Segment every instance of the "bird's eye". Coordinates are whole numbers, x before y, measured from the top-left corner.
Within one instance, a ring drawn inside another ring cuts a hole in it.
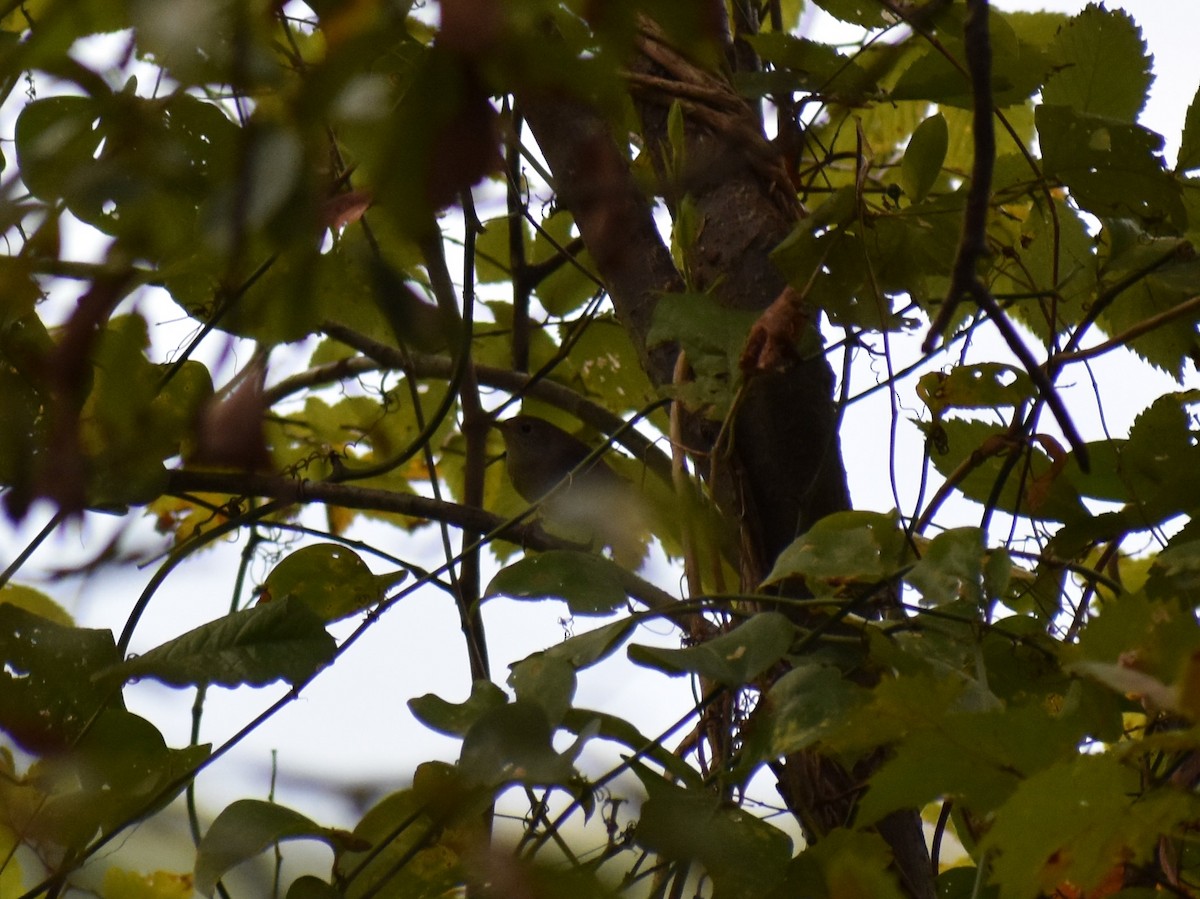
[[[532,432],[532,428],[530,424],[526,422],[521,425],[521,431],[526,434],[530,434]]]

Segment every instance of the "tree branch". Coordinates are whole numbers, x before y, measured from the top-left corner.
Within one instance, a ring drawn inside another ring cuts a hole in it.
[[[272,475],[251,474],[180,469],[169,472],[165,494],[176,496],[199,492],[241,496],[256,496],[301,505],[316,503],[366,511],[390,512],[418,518],[443,521],[454,526],[486,535],[483,540],[502,539],[535,551],[558,549],[579,549],[576,545],[549,535],[539,525],[506,519],[480,509],[432,499],[426,497],[340,483],[308,482]],[[677,614],[678,599],[634,574],[623,577],[623,584],[630,596],[654,611],[670,615]]]
[[[996,149],[991,71],[992,56],[988,20],[989,0],[968,0],[968,12],[964,27],[965,53],[972,86],[974,153],[971,180],[966,200],[962,229],[948,293],[922,344],[922,352],[931,353],[962,299],[970,298],[987,314],[1031,378],[1054,415],[1073,450],[1080,468],[1086,472],[1089,468],[1088,451],[1055,387],[979,277],[977,265],[987,253],[987,226]]]
[[[646,340],[660,295],[681,290],[684,285],[653,219],[650,205],[635,183],[626,160],[603,119],[580,101],[544,95],[520,95],[518,103],[555,177],[560,201],[572,211],[585,243],[605,281],[616,310],[627,330],[646,371],[656,384],[670,384],[676,349],[668,345],[649,349]]]
[[[1200,309],[1200,295],[1197,295],[1134,325],[1110,339],[1090,348],[1057,354],[1050,362],[1056,369],[1064,365],[1083,361],[1100,356],[1112,350],[1128,346],[1131,341],[1191,312]]]
[[[530,396],[546,402],[574,416],[586,424],[609,436],[618,435],[617,441],[668,485],[672,482],[670,457],[657,447],[654,442],[635,430],[621,430],[626,423],[622,418],[565,386],[545,379],[535,379],[529,374],[486,366],[476,366],[475,370],[480,384],[503,390],[514,395]],[[358,374],[376,368],[406,370],[417,378],[447,378],[454,369],[454,361],[444,356],[416,353],[405,354],[397,348],[383,344],[339,324],[327,322],[322,327],[326,334],[356,349],[370,359],[358,360],[359,364],[331,363],[326,369],[334,375],[340,366],[348,373]],[[272,404],[295,390],[310,386],[310,379],[318,376],[311,372],[304,372],[274,386],[266,394]]]

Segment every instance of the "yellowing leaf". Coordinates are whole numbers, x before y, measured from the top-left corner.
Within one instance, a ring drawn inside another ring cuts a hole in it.
[[[1160,840],[1195,815],[1192,798],[1177,790],[1143,791],[1136,771],[1109,755],[1080,755],[1039,772],[1022,783],[1011,798],[998,810],[983,844],[993,858],[993,881],[999,885],[1001,899],[1029,899],[1053,890],[1060,883],[1068,881],[1087,894],[1106,882],[1115,864],[1130,860],[1134,865],[1153,857]]]
[[[388,589],[405,578],[408,572],[402,570],[383,575],[374,575],[355,552],[340,544],[324,543],[302,548],[283,559],[268,576],[263,586],[260,602],[272,602],[291,597],[309,607],[322,621],[331,622],[350,616],[382,601]]]
[[[949,134],[945,117],[939,113],[924,120],[913,133],[903,158],[901,168],[901,183],[913,203],[920,202],[934,185],[941,172],[942,165],[947,153]]]
[[[1015,405],[1030,398],[1035,390],[1027,373],[1017,367],[1001,363],[980,363],[980,364],[956,366],[948,372],[937,371],[925,374],[918,381],[917,394],[936,417],[947,408],[986,408]]]
[[[28,586],[12,584],[7,584],[0,591],[0,603],[11,604],[55,623],[68,627],[73,626],[75,622],[72,617],[62,606],[45,594]]]
[[[103,893],[104,899],[190,899],[194,894],[194,885],[191,873],[177,873],[159,870],[148,874],[143,874],[122,868],[112,867],[105,872]]]
[[[803,577],[809,589],[817,595],[831,595],[852,583],[869,584],[883,580],[898,571],[909,559],[906,541],[895,515],[861,511],[846,511],[827,516],[796,540],[781,553],[763,585],[770,585],[794,577]]]
[[[1175,707],[1186,714],[1194,721],[1200,721],[1200,649],[1187,657],[1180,675],[1175,687]]]

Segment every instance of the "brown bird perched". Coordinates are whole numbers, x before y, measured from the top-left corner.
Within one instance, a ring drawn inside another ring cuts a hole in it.
[[[642,535],[644,516],[640,499],[630,484],[600,458],[579,468],[593,451],[587,444],[548,421],[529,415],[522,414],[494,424],[505,442],[507,472],[517,493],[529,503],[542,502],[547,523],[565,526],[573,539],[584,533],[586,541],[596,537],[613,548],[615,557],[624,564],[636,564],[642,556]]]

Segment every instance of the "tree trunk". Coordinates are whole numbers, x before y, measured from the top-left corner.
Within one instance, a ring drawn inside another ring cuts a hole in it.
[[[697,67],[672,50],[652,23],[646,23],[630,79],[642,120],[645,145],[660,174],[669,209],[685,190],[699,220],[689,273],[696,289],[712,288],[721,303],[731,308],[765,310],[786,286],[768,256],[803,214],[779,156],[765,137],[754,112],[721,77]],[[724,512],[738,522],[742,535],[742,587],[753,592],[780,552],[822,516],[851,507],[837,433],[833,372],[823,354],[786,359],[778,370],[751,377],[738,402],[727,452],[721,451],[712,488]],[[672,383],[678,347],[646,345],[655,305],[663,294],[683,290],[683,281],[653,219],[651,201],[639,189],[611,129],[587,104],[564,95],[519,96],[518,103],[551,169],[560,202],[570,210],[651,379],[658,387]],[[781,794],[812,840],[853,820],[856,777],[829,759],[804,753],[775,766]],[[911,897],[930,899],[934,894],[929,856],[916,812],[892,814],[877,828],[893,849],[900,880]],[[687,171],[668,173],[659,148],[666,147],[666,117],[673,99],[684,108]],[[691,413],[685,417],[685,437],[699,458],[709,457],[722,424]],[[672,91],[672,85],[686,85],[695,89]]]

